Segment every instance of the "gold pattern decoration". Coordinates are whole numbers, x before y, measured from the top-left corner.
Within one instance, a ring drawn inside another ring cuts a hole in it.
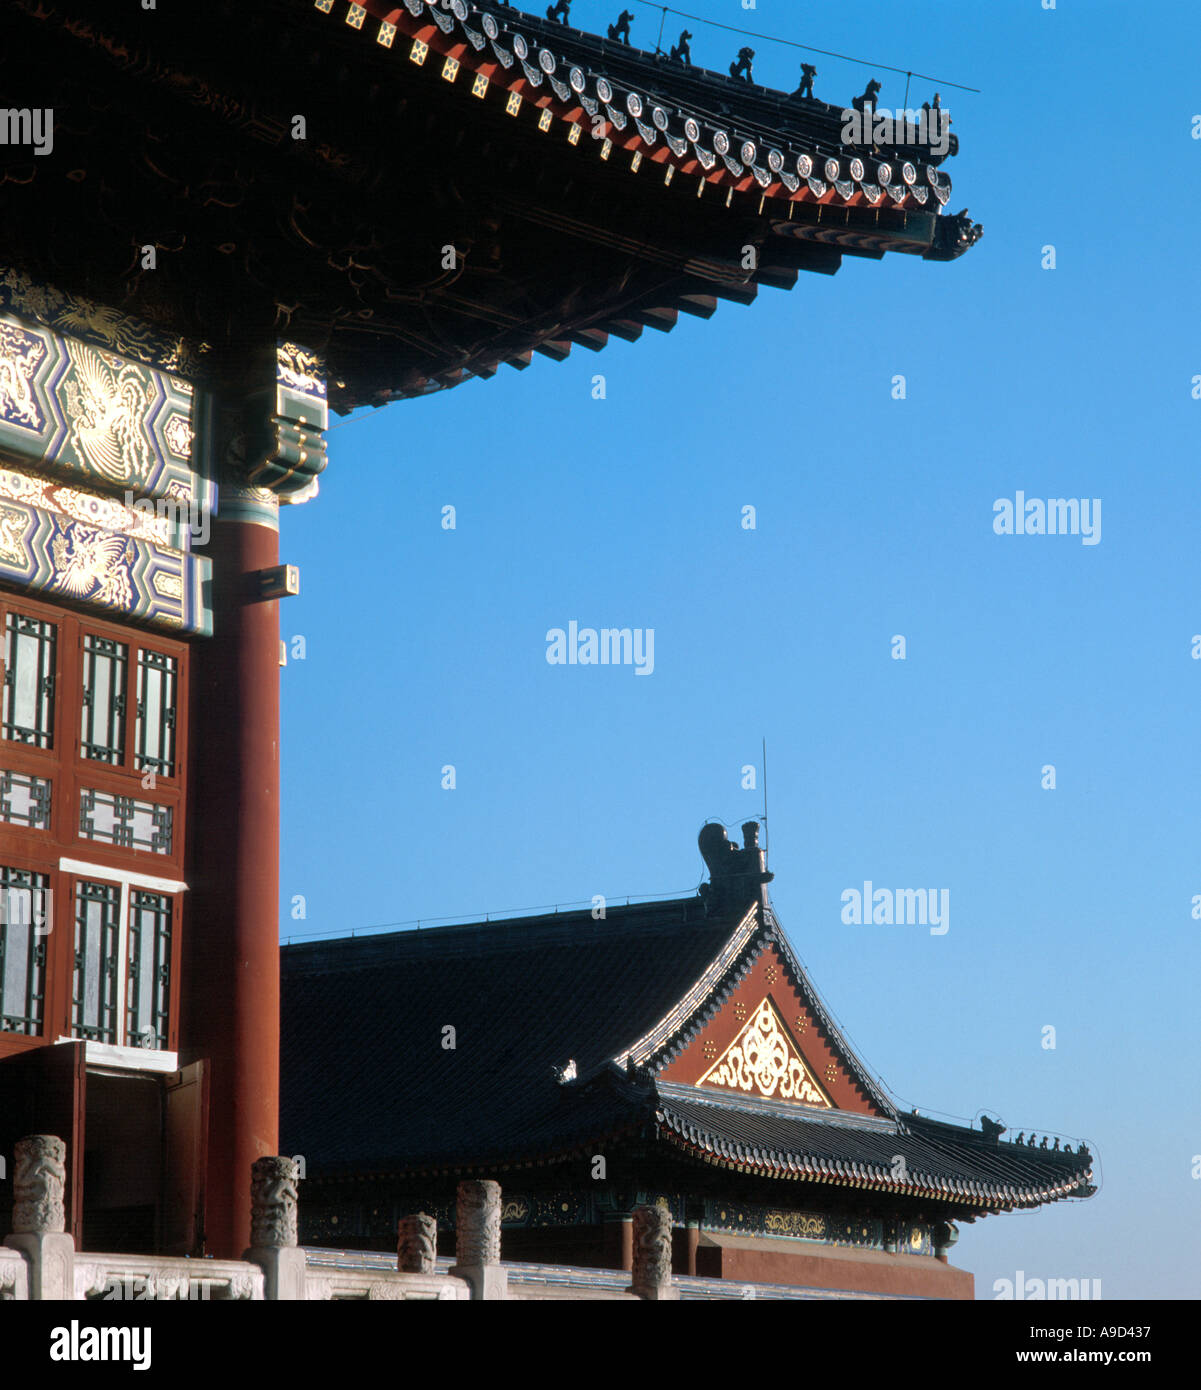
[[[305,394],[325,395],[325,386],[323,366],[320,358],[315,352],[295,343],[284,342],[277,344],[276,353],[277,375],[284,384]]]
[[[0,504],[0,561],[15,566],[23,566],[26,554],[24,541],[30,519],[27,512],[17,508]]]
[[[814,1080],[790,1039],[769,997],[765,997],[756,1009],[753,1015],[717,1063],[710,1067],[696,1084],[734,1089],[830,1109],[833,1105]]]
[[[202,370],[202,355],[212,350],[208,343],[197,343],[153,329],[144,322],[111,308],[39,283],[24,273],[12,268],[0,268],[0,307],[20,317],[31,319],[59,333],[89,339],[135,360],[164,372],[195,376]]]
[[[768,985],[773,985],[778,978],[779,972],[775,964],[773,963],[767,965],[764,973],[765,979]]]
[[[32,379],[46,352],[46,344],[35,335],[26,333],[15,324],[0,322],[0,418],[11,424],[37,431],[42,430],[43,422],[32,389]]]
[[[837,1068],[835,1063],[829,1062],[825,1069],[825,1075],[828,1082],[832,1082],[836,1079],[837,1073]]]
[[[30,504],[41,509],[60,512],[74,520],[156,543],[171,548],[172,534],[170,518],[156,514],[150,507],[131,508],[114,499],[73,488],[49,478],[35,477],[0,467],[0,498]],[[172,493],[187,503],[191,498],[179,493]]]
[[[826,1226],[824,1218],[796,1212],[782,1211],[768,1211],[765,1215],[765,1229],[771,1233],[814,1239],[823,1239],[826,1234]]]
[[[148,472],[153,454],[141,424],[150,404],[144,379],[137,367],[114,356],[80,344],[75,351],[75,372],[63,385],[68,409],[71,443],[99,475],[112,482],[127,482]]]
[[[53,586],[77,598],[86,598],[106,606],[127,609],[133,605],[130,566],[135,552],[126,537],[70,522],[53,540],[52,553],[56,569]]]
[[[516,1221],[525,1221],[529,1215],[529,1204],[523,1199],[511,1199],[504,1202],[502,1207],[500,1219],[502,1223]]]
[[[184,460],[190,460],[191,454],[193,431],[187,419],[179,414],[172,414],[163,429],[163,435],[169,449],[175,456]]]
[[[747,1014],[746,1004],[740,1000],[735,1002],[733,1011],[736,1018],[740,1021],[745,1021]]]

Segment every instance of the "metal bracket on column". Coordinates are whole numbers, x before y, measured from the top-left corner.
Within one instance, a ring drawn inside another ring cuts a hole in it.
[[[282,565],[256,571],[259,595],[262,599],[276,599],[298,595],[300,591],[299,568],[293,565]]]

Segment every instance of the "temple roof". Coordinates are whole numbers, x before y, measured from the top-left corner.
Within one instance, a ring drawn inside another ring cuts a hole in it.
[[[988,1122],[984,1131],[901,1112],[831,1018],[747,866],[759,858],[756,844],[718,868],[706,895],[608,908],[604,920],[578,912],[284,946],[282,953],[281,1135],[285,1151],[304,1153],[310,1177],[488,1172],[567,1157],[626,1140],[735,1172],[922,1198],[965,1216],[1090,1194],[1091,1154],[1003,1140]]]
[[[427,393],[532,361],[672,327],[681,313],[709,317],[720,299],[749,304],[762,286],[791,288],[802,269],[834,274],[846,255],[879,259],[889,250],[941,261],[959,256],[980,234],[967,215],[938,215],[951,190],[940,157],[911,143],[843,146],[841,108],[680,63],[494,3],[276,0],[160,6],[151,22],[136,5],[101,9],[83,0],[13,0],[0,74],[13,107],[54,108],[54,146],[41,157],[19,143],[0,146],[7,213],[3,255],[23,273],[93,304],[74,311],[73,332],[120,312],[187,341],[196,376],[234,384],[245,377],[245,358],[277,335],[323,356],[336,411]],[[7,295],[0,302],[19,315],[31,308]]]

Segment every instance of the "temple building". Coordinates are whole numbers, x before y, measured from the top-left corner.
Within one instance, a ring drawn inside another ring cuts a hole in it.
[[[749,822],[737,849],[719,825],[706,825],[699,841],[711,878],[695,897],[576,912],[284,946],[281,1137],[286,1151],[305,1160],[301,1242],[347,1249],[393,1249],[398,1221],[419,1210],[434,1216],[450,1250],[458,1181],[482,1177],[500,1182],[505,1253],[512,1260],[631,1269],[633,1213],[642,1204],[666,1205],[672,1216],[675,1272],[844,1293],[970,1299],[974,1279],[946,1261],[961,1221],[1091,1194],[1092,1154],[1046,1136],[1012,1136],[986,1116],[980,1130],[902,1112],[856,1053],[823,1005],[771,908],[757,822]]]
[[[833,275],[845,257],[955,260],[981,233],[966,214],[948,215],[946,162],[906,127],[883,144],[842,143],[841,105],[756,85],[748,68],[714,71],[604,37],[498,3],[269,0],[96,7],[92,0],[10,0],[0,65],[0,427],[0,1156],[24,1135],[64,1141],[66,1223],[77,1247],[237,1258],[249,1239],[251,1163],[279,1153],[279,605],[301,582],[280,554],[280,510],[316,497],[329,414],[411,398],[641,334],[797,283],[801,270]],[[583,1095],[605,1125],[645,1103],[642,1047],[596,1033],[580,1041],[580,1067],[628,1045],[632,1064],[553,1092],[569,1106]],[[822,1061],[811,1083],[868,1126],[900,1123],[850,1076],[823,1080]],[[647,998],[666,1000],[678,982],[670,946],[646,977]],[[12,1204],[11,1177],[0,1171],[0,1229]],[[442,1076],[438,1050],[406,1064]]]

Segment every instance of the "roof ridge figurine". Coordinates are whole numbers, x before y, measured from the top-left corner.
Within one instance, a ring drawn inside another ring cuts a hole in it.
[[[747,45],[739,50],[737,60],[730,65],[730,75],[735,78],[744,77],[748,83],[754,83],[753,70],[753,62],[755,55],[755,51]]]
[[[608,36],[610,40],[624,42],[626,46],[630,44],[630,27],[635,17],[633,13],[627,10],[623,9],[616,23],[608,26]]]

